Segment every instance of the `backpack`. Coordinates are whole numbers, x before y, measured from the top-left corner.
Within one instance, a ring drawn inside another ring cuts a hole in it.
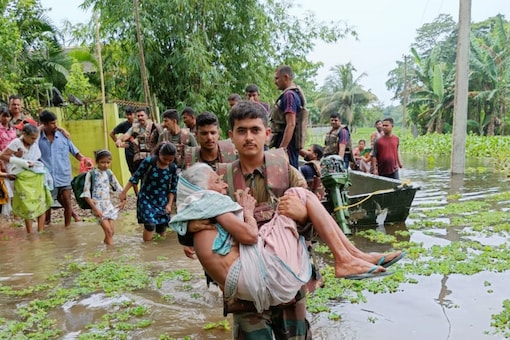
[[[91,197],[93,191],[95,178],[94,169],[86,172],[83,172],[74,177],[71,182],[71,186],[76,200],[78,205],[82,209],[91,209],[90,205],[86,201],[84,197],[80,197],[83,192],[86,178],[87,174],[91,173],[90,182],[90,189]],[[110,184],[113,189],[113,174],[111,170],[107,170],[108,175]]]

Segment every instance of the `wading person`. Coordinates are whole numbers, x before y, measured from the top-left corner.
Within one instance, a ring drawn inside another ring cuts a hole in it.
[[[45,176],[49,176],[47,170],[42,163],[38,161],[41,157],[41,152],[37,143],[39,135],[39,131],[37,127],[31,124],[25,124],[22,130],[22,136],[13,140],[1,154],[0,158],[8,164],[8,169],[11,178],[15,176],[14,187],[14,196],[12,200],[12,208],[13,214],[24,219],[27,233],[33,233],[33,219],[37,219],[37,228],[38,232],[43,231],[44,227],[46,211],[50,208],[52,201],[51,194],[45,182]]]
[[[125,201],[127,193],[131,187],[141,181],[141,184],[137,198],[137,222],[144,225],[143,238],[144,241],[151,241],[155,232],[162,237],[166,236],[166,231],[171,214],[172,204],[175,195],[177,183],[177,167],[175,163],[176,151],[176,147],[171,143],[167,142],[163,142],[157,145],[153,155],[145,158],[125,186],[119,197],[121,201]]]
[[[270,152],[264,153],[264,145],[271,132],[267,127],[267,116],[263,107],[254,102],[242,101],[232,108],[230,114],[230,128],[229,135],[238,152],[239,160],[232,163],[231,173],[226,172],[225,177],[232,176],[233,191],[249,189],[257,204],[254,210],[254,216],[259,226],[271,220],[275,212],[296,221],[299,233],[305,233],[308,222],[307,208],[297,195],[284,195],[285,191],[292,187],[306,188],[306,182],[298,170],[291,166],[285,158],[271,156]],[[260,339],[296,339],[311,339],[311,334],[306,318],[306,291],[303,286],[290,303],[273,307],[260,313],[239,308],[243,303],[233,306],[229,303],[225,312],[232,312],[234,316],[233,334],[235,339],[255,338]],[[337,252],[336,275],[340,277],[359,273],[368,277],[375,274],[366,272],[385,270],[373,264],[383,261],[392,260],[400,256],[400,252],[383,259],[381,255],[363,253],[349,242],[336,245],[328,245]],[[348,240],[337,227],[329,231],[329,235],[323,235],[325,242],[342,237]],[[194,221],[188,224],[189,232],[201,231],[201,223]],[[279,198],[278,206],[274,206],[275,198]],[[344,266],[337,266],[341,262]]]
[[[71,191],[72,169],[69,154],[76,158],[80,162],[86,158],[81,154],[78,148],[58,129],[56,116],[53,112],[45,110],[40,115],[40,120],[42,124],[41,133],[38,144],[41,151],[41,162],[48,168],[53,179],[54,188],[52,192],[53,199],[58,201],[64,209],[64,227],[70,227],[73,211],[71,201]],[[46,212],[46,220],[48,224],[51,216],[51,209]]]
[[[126,200],[121,201],[119,207],[114,207],[110,197],[110,189],[119,193],[122,191],[122,187],[113,173],[110,169],[112,158],[112,154],[107,150],[100,150],[95,153],[96,168],[88,172],[86,176],[83,192],[81,195],[90,206],[94,214],[98,218],[98,222],[103,230],[105,235],[103,242],[107,245],[113,245],[113,238],[115,227],[115,221],[118,217],[118,213],[119,209],[123,209],[126,203]]]

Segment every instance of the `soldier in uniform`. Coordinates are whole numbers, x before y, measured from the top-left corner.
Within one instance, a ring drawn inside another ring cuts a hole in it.
[[[344,161],[345,165],[345,169],[347,169],[351,160],[351,138],[347,126],[343,126],[341,123],[341,118],[339,113],[333,113],[330,117],[331,130],[326,134],[325,138],[324,157],[331,155],[339,155]]]

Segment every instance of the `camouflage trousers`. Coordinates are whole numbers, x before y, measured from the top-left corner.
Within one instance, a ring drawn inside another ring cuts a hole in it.
[[[233,313],[233,319],[234,323],[233,328],[233,339],[240,340],[311,340],[312,337],[309,323],[306,319],[306,297],[304,296],[298,300],[294,304],[274,307],[261,313],[252,312],[242,313]]]

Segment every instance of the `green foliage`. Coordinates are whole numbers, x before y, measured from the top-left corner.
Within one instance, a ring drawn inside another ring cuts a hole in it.
[[[227,331],[229,331],[231,328],[229,321],[226,319],[213,323],[207,323],[204,327],[205,330],[217,329],[221,329]]]
[[[215,0],[204,2],[186,1],[165,1],[148,0],[139,3],[140,21],[149,85],[162,107],[174,107],[181,110],[184,106],[192,106],[199,112],[207,110],[218,114],[224,130],[228,108],[226,99],[231,92],[243,94],[245,86],[250,83],[255,83],[259,86],[263,101],[272,102],[278,94],[273,82],[274,69],[278,64],[289,63],[297,74],[296,81],[301,85],[316,74],[318,65],[307,61],[308,55],[317,40],[333,42],[352,32],[349,27],[343,27],[338,23],[322,24],[310,13],[299,19],[288,14],[295,5],[289,1],[278,2],[240,1],[225,1]],[[133,17],[133,3],[124,1],[100,1],[88,0],[83,3],[86,8],[94,7],[100,13],[101,35],[104,42],[104,62],[107,91],[117,98],[141,101],[143,96],[140,66],[137,53],[131,53],[139,50],[136,40],[134,20],[124,20]]]
[[[143,316],[146,315],[148,311],[147,307],[141,306],[133,306],[131,304],[122,304],[118,306],[120,310],[119,311],[103,315],[101,321],[96,323],[87,325],[89,332],[78,335],[80,340],[97,339],[128,339],[127,332],[143,328],[149,327],[153,322],[147,319],[139,319]]]
[[[68,98],[69,95],[78,95],[80,100],[85,101],[99,100],[101,95],[97,88],[91,85],[88,79],[85,75],[82,64],[75,61],[72,65],[66,85],[63,93],[65,98]]]
[[[503,309],[500,313],[491,315],[491,320],[492,318],[491,326],[496,329],[496,333],[500,333],[506,338],[510,338],[510,300],[507,299],[503,301]]]
[[[156,284],[158,288],[162,288],[162,283],[167,280],[171,280],[178,279],[185,282],[190,281],[192,277],[191,273],[187,270],[180,269],[175,271],[167,272],[160,272],[156,278]]]
[[[450,16],[442,14],[431,23],[427,23],[417,30],[418,34],[410,52],[414,58],[405,57],[405,62],[397,61],[397,67],[391,71],[387,86],[394,91],[396,98],[406,99],[409,116],[406,123],[413,123],[421,134],[433,132],[451,132],[453,124],[453,102],[455,86],[455,62],[457,38],[457,26]],[[510,80],[510,23],[501,15],[471,25],[471,30],[468,117],[468,131],[482,135],[505,135],[509,133],[507,126],[509,120],[509,89],[507,85]]]

